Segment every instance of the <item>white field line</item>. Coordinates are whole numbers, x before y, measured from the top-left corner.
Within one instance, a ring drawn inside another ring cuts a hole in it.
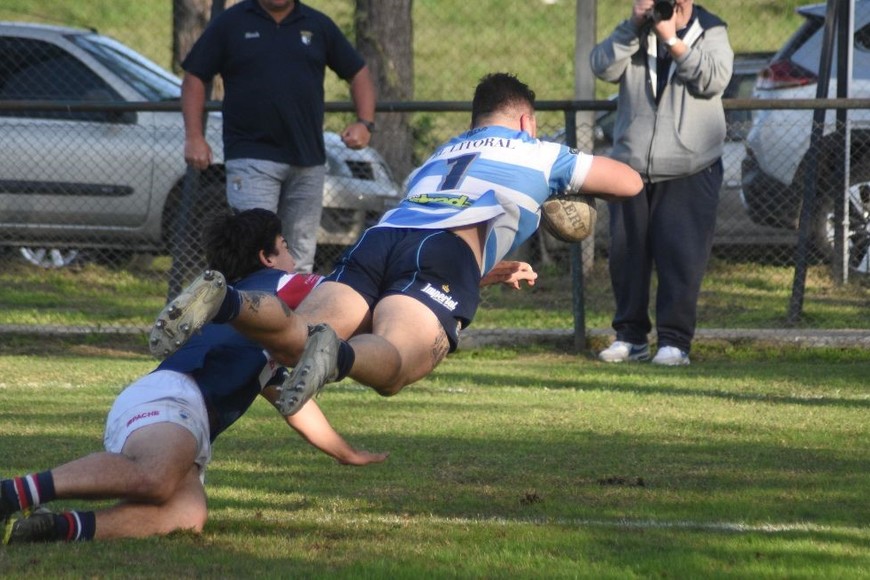
[[[407,525],[416,521],[462,526],[481,525],[501,525],[505,526],[528,525],[552,525],[581,528],[650,529],[672,529],[738,533],[759,533],[772,534],[788,532],[834,532],[857,534],[868,534],[870,527],[840,526],[821,525],[809,522],[759,523],[702,521],[684,520],[639,520],[621,519],[607,520],[585,519],[543,518],[490,518],[444,517],[430,515],[383,515],[348,517],[336,514],[330,515],[325,514],[315,519],[322,523],[338,521],[361,524],[368,523],[401,524]]]

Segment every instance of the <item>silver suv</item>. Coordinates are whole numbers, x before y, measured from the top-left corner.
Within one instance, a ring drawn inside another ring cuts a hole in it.
[[[813,110],[761,110],[756,112],[746,142],[747,153],[742,165],[742,198],[751,219],[757,223],[793,230],[798,227],[813,120]],[[805,20],[759,75],[753,96],[762,99],[813,99],[816,94],[826,12],[826,4],[817,4],[799,8],[798,12]],[[851,136],[849,202],[849,247],[851,268],[858,273],[870,273],[870,111],[853,109],[848,114]],[[826,117],[819,159],[817,190],[818,200],[812,226],[814,247],[825,257],[832,250],[834,201],[839,193],[832,175],[835,168],[826,155],[839,145],[833,137],[835,115],[830,111]],[[850,84],[852,97],[870,98],[870,0],[856,0],[855,5],[853,76]],[[830,97],[836,96],[836,79],[831,79]]]
[[[158,103],[180,99],[180,79],[121,43],[88,30],[19,23],[0,23],[0,101],[8,101],[0,115],[0,246],[22,247],[22,253],[35,263],[50,266],[66,265],[83,248],[109,253],[115,258],[136,252],[158,253],[165,252],[182,195],[186,166],[183,159],[183,122],[180,112],[163,110],[109,111],[100,103]],[[337,134],[326,132],[327,168],[323,212],[318,237],[320,246],[343,246],[352,243],[363,228],[399,199],[400,192],[381,156],[374,149],[352,150],[345,147]],[[207,138],[215,154],[215,164],[202,174],[200,194],[194,207],[193,224],[225,204],[220,113],[209,114]],[[28,109],[27,101],[52,101],[60,103],[94,103],[93,110],[76,111]]]

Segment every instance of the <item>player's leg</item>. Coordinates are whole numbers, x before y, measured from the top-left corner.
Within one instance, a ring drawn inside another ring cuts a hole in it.
[[[394,295],[384,300],[376,309],[375,320],[382,320],[382,325],[376,324],[373,334],[359,334],[346,341],[340,341],[330,327],[322,324],[313,326],[300,361],[282,385],[282,391],[276,404],[284,416],[293,415],[328,382],[337,381],[347,375],[374,389],[383,396],[395,395],[404,387],[429,374],[449,351],[450,343],[444,328],[431,311],[414,299],[398,295]]]
[[[115,498],[143,502],[159,503],[167,501],[175,492],[177,487],[197,458],[197,442],[186,428],[172,423],[155,423],[136,430],[128,438],[121,453],[104,452],[92,454],[52,469],[56,498],[102,499]]]
[[[371,311],[367,302],[360,293],[350,286],[343,283],[323,281],[304,299],[294,312],[309,324],[325,323],[334,329],[338,337],[345,340],[357,334],[371,331]]]
[[[202,531],[207,519],[207,510],[206,495],[200,477],[199,466],[191,465],[187,473],[176,487],[174,493],[165,501],[159,504],[153,504],[130,502],[122,502],[110,508],[96,512],[96,532],[95,539],[131,538],[167,534],[177,530],[187,530],[198,533]]]
[[[374,313],[372,334],[365,334],[354,337],[349,342],[355,353],[355,360],[349,375],[354,379],[373,388],[381,395],[390,396],[399,392],[404,386],[413,383],[430,374],[448,353],[450,346],[444,327],[429,307],[416,299],[401,295],[392,295],[383,299],[377,306]]]
[[[367,303],[358,293],[346,285],[332,282],[323,282],[305,298],[295,312],[277,297],[264,293],[240,292],[241,304],[238,315],[230,322],[234,328],[244,335],[265,347],[277,361],[284,365],[293,366],[298,362],[306,343],[309,325],[324,323],[333,328],[339,337],[346,338],[366,327],[370,316]]]
[[[155,357],[164,358],[175,352],[196,332],[209,322],[232,323],[237,330],[275,352],[277,360],[284,364],[291,364],[298,358],[307,336],[307,324],[298,318],[284,302],[272,294],[263,292],[241,291],[227,286],[221,273],[208,270],[199,276],[174,299],[167,304],[158,316],[150,332],[149,347]]]
[[[386,396],[397,393],[402,387],[428,374],[447,353],[458,345],[458,321],[471,321],[479,302],[480,270],[473,252],[466,242],[450,232],[383,228],[374,228],[367,231],[358,243],[344,255],[336,270],[327,278],[337,284],[324,283],[314,291],[338,309],[341,315],[330,318],[338,324],[349,315],[351,327],[360,330],[368,326],[368,315],[363,316],[370,303],[376,307],[371,319],[372,335],[357,334],[347,342],[339,341],[331,329],[315,326],[293,371],[284,384],[277,406],[285,416],[292,415],[327,382],[340,379],[347,373]],[[301,315],[312,298],[308,297],[297,310]],[[311,320],[324,320],[323,316],[306,314]]]
[[[294,415],[305,403],[319,392],[327,382],[340,380],[348,374],[354,362],[354,349],[340,338],[369,329],[371,316],[368,304],[359,292],[344,284],[326,281],[322,283],[304,299],[297,310],[297,319],[310,321],[306,326],[306,337],[298,354],[292,351],[296,344],[285,344],[282,352],[275,352],[278,340],[274,337],[256,337],[236,325],[236,329],[265,345],[278,361],[294,368],[281,384],[280,394],[275,404],[281,413],[286,416]]]
[[[100,452],[80,458],[38,475],[40,484],[31,484],[41,493],[28,496],[29,506],[20,501],[16,508],[25,510],[21,515],[7,514],[2,518],[2,543],[87,540],[97,537],[119,537],[132,534],[137,536],[168,532],[178,528],[201,529],[203,518],[185,481],[192,468],[198,474],[196,439],[183,427],[170,423],[155,423],[134,431],[125,445],[122,453]],[[79,510],[55,513],[40,510],[39,506],[56,499],[100,499],[117,498],[154,508],[178,503],[178,509],[150,509],[148,522],[122,521],[117,516],[105,522],[101,512]],[[29,516],[32,507],[36,510]]]

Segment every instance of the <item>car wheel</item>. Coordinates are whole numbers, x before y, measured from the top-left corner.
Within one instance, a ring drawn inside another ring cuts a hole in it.
[[[38,247],[20,247],[19,252],[23,259],[30,264],[43,268],[50,269],[63,268],[69,266],[81,258],[79,250],[73,249],[50,248]]]
[[[870,179],[863,180],[850,186],[848,193],[849,202],[848,209],[849,230],[847,234],[848,256],[848,264],[851,272],[865,276],[870,275]],[[822,206],[817,214],[815,226],[816,245],[827,258],[834,259],[834,237],[835,233],[834,200],[833,196],[825,196]]]

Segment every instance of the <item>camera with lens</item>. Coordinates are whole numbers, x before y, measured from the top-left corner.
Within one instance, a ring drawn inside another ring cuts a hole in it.
[[[650,14],[650,18],[653,22],[657,23],[657,22],[670,20],[673,16],[674,10],[675,0],[656,0]]]

